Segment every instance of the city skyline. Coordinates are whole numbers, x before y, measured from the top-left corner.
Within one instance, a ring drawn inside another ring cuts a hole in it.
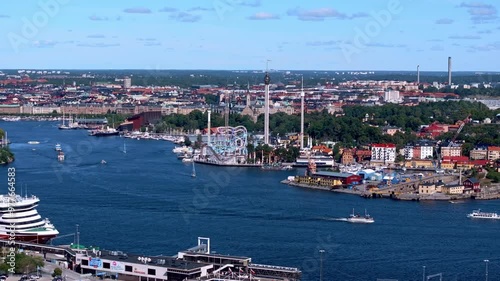
[[[0,68],[7,69],[27,68],[40,69],[216,69],[239,70],[264,69],[268,58],[270,69],[293,70],[413,70],[420,64],[420,71],[447,71],[447,57],[453,57],[453,71],[499,71],[492,57],[500,55],[500,41],[495,40],[500,30],[497,8],[500,4],[489,1],[447,1],[435,2],[428,0],[419,3],[399,0],[369,1],[355,1],[357,5],[319,0],[312,3],[296,0],[285,3],[266,0],[216,0],[207,2],[191,0],[181,2],[125,1],[100,4],[67,0],[43,0],[20,4],[9,0],[0,3],[0,23],[3,27],[3,38],[0,42],[0,54],[4,58]]]

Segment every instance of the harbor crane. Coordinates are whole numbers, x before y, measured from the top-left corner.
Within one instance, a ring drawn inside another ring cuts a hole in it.
[[[459,127],[453,137],[448,143],[446,147],[450,149],[455,142],[458,136],[463,129],[466,123],[468,123],[471,116],[471,114],[470,114],[463,120],[461,120],[456,123],[461,125],[459,125]],[[437,170],[441,170],[441,164],[442,160],[441,155],[441,141],[437,142],[437,143],[435,147],[435,151],[437,156],[438,161]]]

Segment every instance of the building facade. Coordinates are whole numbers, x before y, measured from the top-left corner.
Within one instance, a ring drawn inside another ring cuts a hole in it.
[[[395,144],[372,144],[371,149],[371,161],[373,162],[394,163],[396,158],[396,148]]]

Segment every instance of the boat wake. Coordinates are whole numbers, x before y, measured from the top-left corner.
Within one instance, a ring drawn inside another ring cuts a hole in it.
[[[348,221],[347,218],[335,218],[323,217],[325,218],[321,218],[321,220],[333,221],[346,222]]]

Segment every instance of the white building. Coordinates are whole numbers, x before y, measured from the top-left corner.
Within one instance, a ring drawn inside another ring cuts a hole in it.
[[[131,78],[130,77],[126,77],[122,80],[124,81],[123,84],[125,89],[130,89],[132,85],[131,80]]]
[[[386,102],[395,103],[399,103],[400,101],[400,95],[399,91],[389,90],[385,92],[384,93],[384,101]]]
[[[396,159],[396,148],[395,144],[372,144],[371,153],[371,161],[373,162],[394,163]]]

